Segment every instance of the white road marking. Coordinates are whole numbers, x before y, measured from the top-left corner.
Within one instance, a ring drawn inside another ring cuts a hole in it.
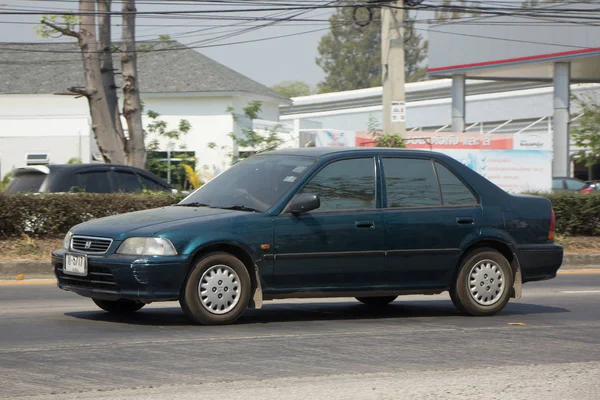
[[[573,290],[571,291],[561,291],[561,293],[572,294],[592,294],[592,293],[596,294],[600,294],[600,290]]]

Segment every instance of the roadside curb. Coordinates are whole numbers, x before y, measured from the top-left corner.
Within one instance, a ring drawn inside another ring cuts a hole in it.
[[[41,279],[54,278],[52,267],[50,261],[4,261],[0,263],[0,280],[14,280],[17,275],[23,274],[25,279]],[[570,270],[600,269],[600,254],[565,254],[560,271]]]
[[[14,280],[15,277],[22,274],[27,279],[36,279],[53,278],[54,276],[52,266],[50,261],[6,261],[4,262],[0,262],[0,279],[7,279]]]

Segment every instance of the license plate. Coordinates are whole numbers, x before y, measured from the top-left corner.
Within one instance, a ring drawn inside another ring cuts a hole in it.
[[[87,275],[87,256],[79,254],[73,254],[67,253],[65,255],[63,272],[66,274],[85,276]]]

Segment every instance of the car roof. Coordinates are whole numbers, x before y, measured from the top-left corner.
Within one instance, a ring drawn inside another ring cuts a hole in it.
[[[36,166],[27,166],[15,168],[15,172],[27,172],[31,171],[40,172],[47,174],[53,172],[61,172],[76,171],[80,169],[107,168],[106,167],[112,168],[115,167],[140,170],[139,168],[134,167],[125,165],[117,164],[93,163],[80,163],[76,164],[55,164]]]
[[[423,156],[424,155],[439,155],[442,153],[431,152],[433,151],[394,148],[364,147],[343,148],[331,147],[312,147],[310,148],[294,148],[284,149],[263,153],[261,154],[300,156],[317,157],[317,158],[326,156],[358,153],[362,152],[366,153],[383,154],[392,154],[415,155]]]

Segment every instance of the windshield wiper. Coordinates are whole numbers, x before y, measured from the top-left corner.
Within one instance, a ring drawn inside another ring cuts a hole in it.
[[[218,207],[222,209],[235,210],[241,211],[256,212],[261,212],[263,211],[254,208],[243,205],[230,205],[232,206]]]
[[[208,207],[212,208],[212,206],[208,204],[197,202],[193,202],[189,203],[181,204],[176,204],[176,206],[193,207]]]

